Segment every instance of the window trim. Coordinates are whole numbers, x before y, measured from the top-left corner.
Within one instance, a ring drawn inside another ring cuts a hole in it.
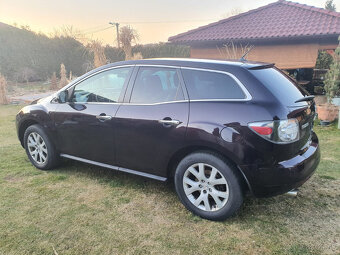
[[[128,94],[127,97],[122,104],[123,105],[159,105],[164,104],[189,102],[186,92],[186,88],[182,81],[182,74],[178,71],[180,71],[180,66],[157,65],[140,64],[135,65],[137,68],[134,74],[132,76],[134,77],[130,81],[131,84],[129,84],[130,88],[127,89]],[[184,99],[182,100],[174,100],[161,102],[153,103],[131,103],[131,99],[137,77],[141,67],[148,67],[165,68],[174,69],[179,79],[179,85],[181,88],[183,95]]]
[[[66,88],[67,91],[72,88],[81,82],[99,73],[113,69],[127,67],[131,67],[133,68],[128,81],[127,80],[127,85],[125,89],[123,99],[119,102],[88,102],[84,104],[111,104],[134,105],[154,105],[174,103],[191,102],[237,102],[248,101],[252,100],[252,96],[247,89],[243,84],[236,76],[229,72],[211,69],[200,68],[179,66],[166,65],[156,64],[133,64],[131,65],[122,65],[106,68],[98,71],[88,76],[87,76],[75,83]],[[163,67],[172,68],[176,69],[180,79],[180,82],[184,96],[185,100],[162,102],[158,103],[140,104],[129,103],[131,95],[136,77],[139,67]],[[241,99],[196,99],[190,100],[185,83],[183,78],[182,69],[186,69],[211,72],[222,73],[230,76],[240,87],[245,94],[247,98]],[[126,100],[126,96],[130,96],[127,102]],[[131,85],[132,87],[131,91],[128,90]],[[138,67],[135,74],[135,67]],[[63,90],[59,90],[58,93]],[[132,81],[132,77],[133,79],[133,84]]]

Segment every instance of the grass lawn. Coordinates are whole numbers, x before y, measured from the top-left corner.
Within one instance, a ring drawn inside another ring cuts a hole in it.
[[[316,174],[301,188],[299,196],[295,198],[284,195],[273,198],[261,199],[247,197],[238,215],[224,222],[211,222],[194,216],[184,208],[177,198],[173,186],[159,182],[72,161],[67,161],[57,170],[48,172],[40,171],[32,167],[18,141],[16,135],[14,119],[20,106],[0,106],[0,254],[230,254],[340,254],[340,131],[333,125],[329,127],[315,127],[321,143],[322,159]]]

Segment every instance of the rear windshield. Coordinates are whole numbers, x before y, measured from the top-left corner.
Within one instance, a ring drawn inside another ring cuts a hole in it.
[[[250,70],[250,71],[258,80],[268,88],[273,95],[284,105],[289,106],[296,106],[298,105],[295,101],[305,96],[295,83],[278,70],[274,68],[264,68],[266,69]],[[304,101],[298,104],[306,104]]]

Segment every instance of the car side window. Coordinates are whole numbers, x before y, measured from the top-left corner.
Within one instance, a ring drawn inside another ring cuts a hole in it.
[[[117,68],[102,72],[91,77],[81,82],[75,86],[73,94],[71,98],[71,102],[79,102],[83,103],[90,102],[117,102],[119,98],[122,91],[123,87],[129,76],[132,67],[123,67],[121,68]]]
[[[182,72],[185,84],[188,91],[189,97],[191,100],[210,99],[245,99],[245,95],[241,88],[234,78],[233,78],[227,74],[218,72],[206,71],[187,69],[183,68]]]
[[[176,68],[156,67],[140,67],[135,81],[130,100],[130,103],[142,103],[147,104],[183,100],[184,98],[183,92],[182,90]]]

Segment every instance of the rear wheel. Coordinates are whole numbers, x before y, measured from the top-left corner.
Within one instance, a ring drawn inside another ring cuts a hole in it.
[[[25,132],[24,137],[24,144],[27,155],[32,164],[36,167],[43,170],[48,170],[53,168],[57,166],[59,162],[59,156],[56,151],[50,139],[44,130],[41,126],[36,124],[28,127]]]
[[[217,155],[207,152],[199,152],[188,155],[178,164],[175,175],[175,185],[178,196],[187,209],[199,216],[211,220],[223,220],[231,216],[239,209],[243,202],[243,195],[240,177],[232,165]]]

